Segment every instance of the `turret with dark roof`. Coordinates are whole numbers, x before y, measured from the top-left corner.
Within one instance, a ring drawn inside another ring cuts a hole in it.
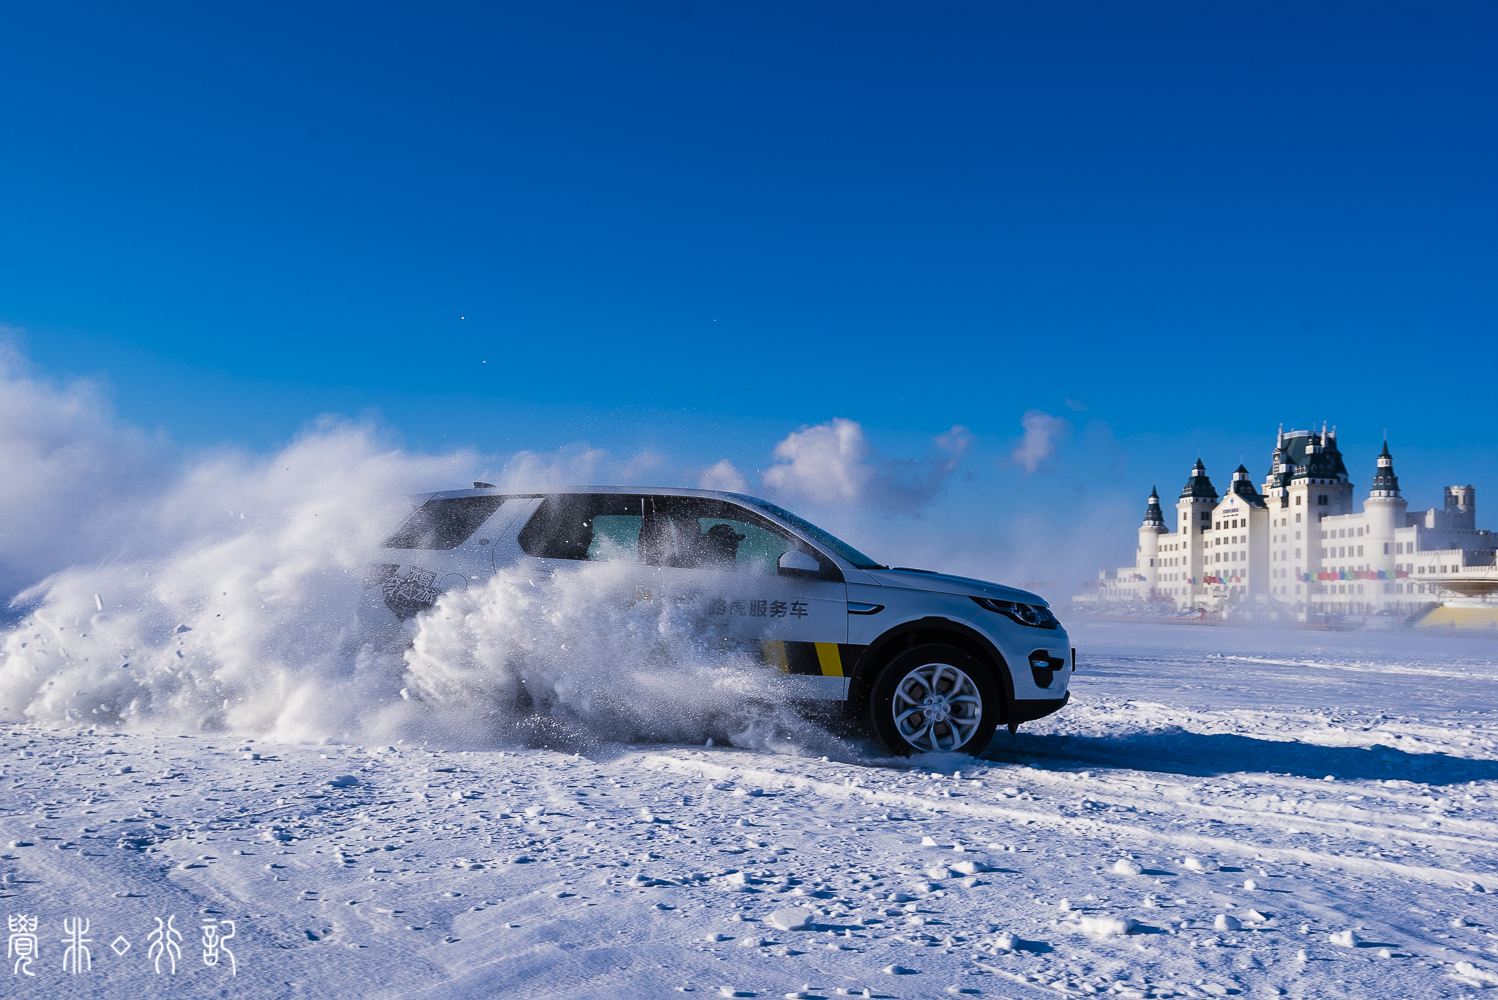
[[[1261,508],[1266,507],[1264,499],[1255,489],[1251,481],[1249,472],[1244,465],[1240,464],[1233,475],[1229,490],[1230,495],[1238,496],[1248,507]]]
[[[1152,528],[1167,530],[1163,513],[1159,502],[1158,489],[1152,486],[1152,491],[1148,499],[1146,514],[1141,527]]]
[[[1288,488],[1297,482],[1339,483],[1348,482],[1347,468],[1337,447],[1335,429],[1329,430],[1324,425],[1322,432],[1302,431],[1281,432],[1271,460],[1271,471],[1266,480],[1266,489],[1279,491],[1280,506],[1289,506]]]
[[[1192,469],[1190,477],[1181,494],[1181,499],[1200,499],[1204,498],[1216,501],[1219,496],[1208,477],[1202,461],[1198,459]]]
[[[1398,480],[1392,464],[1392,457],[1386,440],[1377,461],[1376,471],[1372,481],[1370,495],[1377,497],[1400,497],[1400,491]]]

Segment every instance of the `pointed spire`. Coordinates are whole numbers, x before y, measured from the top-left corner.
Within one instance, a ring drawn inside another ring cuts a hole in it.
[[[1162,531],[1166,530],[1164,515],[1159,503],[1158,489],[1152,486],[1152,490],[1148,500],[1146,514],[1141,526],[1147,528],[1156,528]]]
[[[1380,497],[1397,498],[1401,496],[1397,476],[1392,465],[1392,457],[1386,439],[1382,450],[1376,461],[1376,471],[1370,487],[1370,497]]]

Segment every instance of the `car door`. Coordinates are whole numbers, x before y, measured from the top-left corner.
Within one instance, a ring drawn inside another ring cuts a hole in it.
[[[784,676],[779,686],[793,697],[842,699],[846,694],[845,666],[852,668],[848,656],[847,587],[835,562],[812,546],[751,509],[718,498],[654,496],[642,523],[641,549],[644,559],[660,568],[662,582],[674,592],[693,596],[711,627],[718,629],[727,641],[751,649],[757,644],[764,666]]]
[[[750,652],[781,677],[779,687],[792,697],[843,698],[846,692],[845,664],[849,666],[846,586],[835,562],[755,511],[718,499],[649,494],[555,494],[542,501],[515,538],[524,559],[544,574],[581,562],[621,562],[632,568],[639,589],[694,608],[703,624],[722,639],[722,648]]]

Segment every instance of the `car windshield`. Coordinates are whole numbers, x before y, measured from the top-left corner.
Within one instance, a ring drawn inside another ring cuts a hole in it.
[[[735,494],[733,495],[776,516],[830,550],[859,569],[887,569],[888,567],[875,561],[850,545],[821,528],[790,512],[770,502],[747,496]]]

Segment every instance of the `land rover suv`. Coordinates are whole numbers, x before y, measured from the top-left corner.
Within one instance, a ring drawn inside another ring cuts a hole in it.
[[[473,489],[425,494],[370,567],[364,611],[391,626],[414,619],[443,593],[515,565],[543,574],[583,562],[626,563],[644,588],[659,588],[701,604],[700,614],[743,648],[757,648],[773,690],[788,698],[838,701],[897,754],[984,750],[999,724],[1010,727],[1054,713],[1066,705],[1076,651],[1044,600],[1034,594],[984,581],[880,564],[840,539],[773,503],[742,494],[704,490],[583,487],[512,492],[477,483]]]

